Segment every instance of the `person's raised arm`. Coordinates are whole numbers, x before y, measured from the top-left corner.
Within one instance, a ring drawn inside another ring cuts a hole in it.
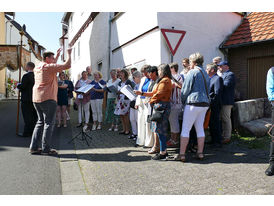
[[[54,63],[57,63],[59,57],[62,50],[60,47],[57,51],[56,57],[55,58]]]

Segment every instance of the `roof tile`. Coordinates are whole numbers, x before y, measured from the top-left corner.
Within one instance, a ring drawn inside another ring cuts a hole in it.
[[[274,12],[253,12],[248,15],[248,16],[244,18],[242,22],[234,32],[230,36],[223,45],[226,46],[236,45],[239,44],[252,42],[263,41],[267,40],[274,39]]]

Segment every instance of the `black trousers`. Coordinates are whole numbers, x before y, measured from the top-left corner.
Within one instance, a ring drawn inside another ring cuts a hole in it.
[[[32,102],[21,102],[21,108],[23,116],[24,122],[24,130],[23,135],[27,135],[28,136],[32,135],[35,125],[37,121],[37,115],[36,111]]]
[[[220,119],[220,113],[221,107],[219,106],[212,106],[211,109],[211,114],[210,118],[209,127],[210,134],[212,138],[211,142],[217,144],[215,143],[221,144],[222,142],[221,130]]]

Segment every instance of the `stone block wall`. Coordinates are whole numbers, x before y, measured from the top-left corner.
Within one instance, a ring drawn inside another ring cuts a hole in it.
[[[267,98],[259,98],[257,99],[252,99],[243,101],[239,101],[235,103],[235,105],[233,109],[233,114],[234,120],[233,118],[234,127],[239,133],[243,135],[250,134],[259,137],[266,135],[268,130],[271,126],[271,118],[269,118],[271,115],[271,106]]]
[[[235,116],[238,120],[239,124],[250,121],[262,118],[264,117],[265,100],[264,98],[260,98],[258,99],[253,99],[249,100],[239,101],[235,103],[235,108],[236,116]]]

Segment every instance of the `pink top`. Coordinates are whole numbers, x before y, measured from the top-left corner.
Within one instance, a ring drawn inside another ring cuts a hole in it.
[[[50,100],[55,100],[57,103],[57,96],[58,86],[57,77],[57,73],[62,71],[63,70],[67,69],[64,65],[54,64],[48,64],[44,62],[42,62],[33,70],[34,74],[35,82],[33,89],[33,102],[38,103],[45,102],[43,101]]]

